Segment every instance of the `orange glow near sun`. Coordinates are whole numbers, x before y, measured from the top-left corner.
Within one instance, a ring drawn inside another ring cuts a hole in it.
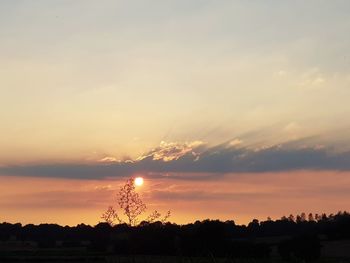
[[[142,186],[144,182],[144,179],[141,177],[136,177],[134,181],[135,185],[138,186]]]

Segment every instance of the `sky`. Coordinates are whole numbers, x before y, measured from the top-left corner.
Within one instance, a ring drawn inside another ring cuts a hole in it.
[[[171,221],[181,223],[210,218],[246,223],[255,218],[262,220],[303,212],[332,213],[350,209],[350,105],[350,36],[349,1],[336,0],[284,1],[270,0],[262,1],[156,0],[100,1],[36,0],[14,0],[0,2],[0,221],[31,223],[54,223],[74,225],[80,223],[97,224],[108,205],[116,204],[116,192],[129,177],[144,176],[145,185],[137,189],[150,210],[172,211]]]

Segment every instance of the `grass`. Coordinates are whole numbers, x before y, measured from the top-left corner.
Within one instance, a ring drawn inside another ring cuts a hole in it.
[[[264,259],[244,258],[225,258],[203,257],[180,257],[158,256],[117,256],[113,257],[108,257],[106,260],[107,263],[168,263],[282,263],[286,262],[291,263],[304,263],[308,262],[313,263],[345,263],[349,262],[350,263],[350,259],[319,259],[314,261],[294,260],[286,261],[276,258],[275,259],[271,258]]]
[[[44,262],[67,263],[65,262],[86,263],[282,263],[286,262],[291,263],[343,263],[350,263],[350,259],[320,259],[316,261],[309,261],[297,260],[284,261],[278,258],[259,259],[249,258],[217,258],[212,256],[204,257],[187,257],[165,256],[154,256],[142,255],[130,256],[132,255],[124,256],[120,256],[106,255],[102,253],[86,253],[88,252],[72,253],[52,252],[46,253],[4,253],[0,253],[0,263],[13,262],[33,262],[37,263]]]

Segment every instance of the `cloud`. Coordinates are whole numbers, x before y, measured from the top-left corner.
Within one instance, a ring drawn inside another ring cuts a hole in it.
[[[118,161],[117,158],[111,156],[107,156],[103,158],[98,161],[100,162],[104,163],[102,162],[108,162],[106,163],[111,162],[117,162]]]
[[[138,160],[142,160],[147,158],[151,158],[153,160],[158,161],[156,160],[161,160],[165,162],[176,160],[177,160],[182,157],[189,153],[190,153],[194,156],[198,155],[195,153],[195,149],[205,144],[201,141],[195,141],[188,143],[178,143],[170,142],[170,143],[162,141],[160,144],[160,146],[139,157]]]
[[[326,80],[318,68],[313,68],[308,71],[301,76],[301,80],[299,84],[299,87],[306,89],[316,89],[321,88],[326,81]]]
[[[224,192],[213,192],[197,190],[177,191],[167,191],[157,190],[152,192],[152,197],[157,200],[174,200],[190,202],[189,201],[195,202],[210,201],[216,201],[218,200],[223,201],[227,201],[253,199],[261,198],[266,197],[274,197],[273,193],[246,193]]]
[[[233,140],[228,143],[232,146],[237,146],[243,143],[243,141],[237,138]]]
[[[142,173],[147,174],[152,177],[172,177],[172,173],[199,173],[215,175],[229,173],[251,173],[299,170],[329,170],[350,171],[350,152],[335,152],[333,148],[324,146],[321,147],[317,144],[307,145],[307,139],[287,143],[257,148],[250,148],[241,146],[241,142],[237,140],[230,141],[222,144],[210,147],[199,141],[183,143],[173,142],[169,143],[163,142],[157,147],[144,154],[135,160],[131,161],[117,161],[111,157],[101,162],[90,164],[42,164],[22,166],[10,166],[0,167],[0,175],[8,175],[65,178],[84,179],[90,179],[124,177],[131,176],[138,173]],[[198,179],[195,175],[192,179]],[[235,147],[238,145],[242,147]]]
[[[26,208],[30,207],[34,208],[46,208],[44,209],[53,208],[59,209],[62,208],[69,209],[86,208],[99,207],[102,205],[107,205],[106,200],[111,200],[114,192],[110,189],[96,189],[92,191],[72,190],[65,190],[57,190],[43,191],[27,193],[15,193],[6,195],[0,202],[0,206],[8,208],[14,207],[19,208]]]

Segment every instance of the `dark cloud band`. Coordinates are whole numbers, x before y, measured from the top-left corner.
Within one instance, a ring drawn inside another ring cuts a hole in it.
[[[346,171],[350,170],[350,152],[333,153],[329,148],[321,147],[295,147],[288,144],[275,146],[266,148],[254,149],[233,146],[228,143],[213,147],[206,147],[198,143],[191,147],[191,144],[181,147],[177,144],[172,144],[173,146],[166,145],[167,149],[166,151],[160,147],[152,150],[141,158],[131,162],[116,162],[89,164],[53,164],[22,166],[14,166],[0,167],[0,175],[7,175],[46,177],[81,179],[95,179],[113,177],[123,177],[130,176],[136,173],[147,173],[156,177],[164,173],[209,173],[211,174],[261,172],[287,171],[294,170],[333,170]]]

